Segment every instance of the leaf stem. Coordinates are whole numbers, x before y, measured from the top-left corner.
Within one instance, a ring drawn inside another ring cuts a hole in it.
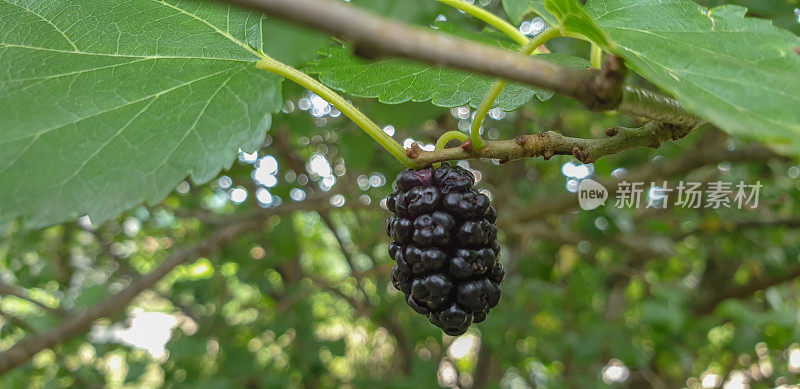
[[[501,79],[497,79],[492,86],[487,94],[484,98],[474,116],[470,128],[470,136],[473,149],[478,150],[483,147],[483,143],[480,132],[483,122],[486,116],[507,82],[506,80]]]
[[[591,43],[590,60],[591,66],[598,69],[602,68],[602,59],[603,53],[601,47],[593,42]]]
[[[462,0],[436,0],[442,3],[460,10],[473,16],[489,24],[510,37],[520,45],[527,44],[528,38],[523,34],[513,25],[494,14],[479,7]]]
[[[405,150],[401,145],[388,135],[363,113],[352,104],[341,96],[315,79],[301,71],[265,55],[263,55],[262,59],[256,64],[257,68],[280,75],[295,82],[318,95],[333,105],[354,122],[400,162],[407,167],[414,167],[418,165],[408,157]]]
[[[486,116],[506,84],[506,80],[497,79],[479,106],[471,123],[470,133],[473,150],[480,150],[483,146],[483,142],[480,136],[480,129]],[[536,54],[535,50],[540,46],[551,39],[561,35],[559,28],[550,27],[528,41],[527,40],[519,52],[526,55]]]

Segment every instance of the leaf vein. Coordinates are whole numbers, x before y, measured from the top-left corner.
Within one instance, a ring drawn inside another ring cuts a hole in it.
[[[231,79],[240,73],[244,69],[240,69],[235,72],[223,82],[221,84],[208,99],[198,114],[194,122],[184,134],[175,146],[150,174],[153,175],[162,167],[163,167],[185,140],[192,132],[196,131],[196,127],[208,107],[218,94],[227,84]]]
[[[63,186],[75,177],[99,154],[115,139],[121,134],[153,104],[161,95],[156,95],[138,112],[129,120],[111,137],[93,152],[89,157],[85,159],[75,172],[61,182],[58,186]]]
[[[56,31],[63,36],[66,40],[73,48],[75,52],[80,52],[74,41],[68,37],[66,33],[59,28],[51,21],[47,19],[41,15],[37,13],[32,10],[22,6],[22,5],[5,0],[5,2],[11,5],[18,7],[23,10],[39,18],[44,21],[52,27]]]
[[[150,0],[156,3],[161,4],[176,11],[192,18],[199,22],[204,24],[211,28],[216,32],[258,57],[261,58],[264,56],[262,54],[254,50],[245,43],[237,39],[227,32],[222,30],[216,26],[204,19],[195,14],[181,8],[165,2],[161,0]]]
[[[189,81],[164,90],[154,94],[150,95],[113,107],[109,109],[93,113],[90,115],[84,116],[70,122],[58,125],[29,135],[22,138],[12,139],[7,139],[0,141],[0,145],[6,144],[20,139],[24,139],[33,136],[39,136],[62,128],[67,126],[72,125],[92,117],[99,116],[132,105],[150,98],[162,95],[178,89],[182,87],[187,86],[199,81],[230,71],[230,69],[226,69],[221,71],[217,72],[195,79]]]
[[[26,49],[31,50],[51,52],[78,55],[87,55],[107,57],[118,58],[132,58],[155,59],[182,59],[205,60],[213,60],[237,62],[248,63],[252,63],[257,61],[251,60],[230,58],[212,57],[177,56],[175,55],[135,55],[117,54],[99,53],[80,51],[76,52],[72,51],[33,46],[5,43],[0,43],[0,47]]]

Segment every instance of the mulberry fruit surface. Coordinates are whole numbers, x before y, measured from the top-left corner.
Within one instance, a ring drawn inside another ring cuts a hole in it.
[[[471,172],[458,166],[444,164],[435,169],[430,167],[418,170],[405,170],[395,179],[395,191],[385,199],[387,207],[393,214],[387,221],[386,233],[394,241],[389,247],[389,255],[396,263],[392,270],[392,282],[394,287],[405,295],[406,302],[415,311],[428,317],[430,321],[449,335],[462,335],[471,324],[485,320],[489,311],[499,303],[501,293],[500,286],[506,272],[497,259],[500,247],[497,241],[496,212],[487,196],[473,189],[474,177]]]

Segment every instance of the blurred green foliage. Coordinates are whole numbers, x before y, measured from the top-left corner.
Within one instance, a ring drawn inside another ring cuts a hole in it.
[[[93,330],[36,355],[31,362],[0,377],[0,387],[191,387],[195,388],[472,387],[698,387],[744,382],[754,388],[796,384],[800,378],[800,302],[798,298],[800,167],[784,160],[699,164],[683,174],[651,178],[676,184],[680,180],[763,183],[758,209],[619,209],[610,204],[593,211],[566,210],[531,219],[508,222],[520,214],[572,198],[561,166],[576,162],[568,157],[517,161],[502,165],[489,161],[470,161],[468,166],[481,174],[478,186],[490,191],[500,215],[502,259],[508,270],[502,301],[489,318],[458,339],[446,336],[409,308],[391,285],[384,222],[388,212],[379,205],[401,167],[366,135],[334,111],[311,116],[324,106],[299,87],[284,83],[285,104],[256,157],[243,156],[223,176],[202,187],[185,182],[161,204],[134,209],[97,227],[84,221],[31,231],[10,224],[0,243],[0,281],[22,293],[0,297],[0,350],[59,325],[64,311],[85,308],[118,291],[162,262],[175,247],[202,241],[219,226],[253,214],[267,218],[264,230],[240,236],[214,253],[182,265],[112,319],[100,320]],[[600,137],[609,126],[636,124],[614,115],[587,112],[574,102],[557,96],[547,102],[532,101],[516,112],[500,114],[486,123],[485,137],[500,140],[535,131],[555,130],[571,136]],[[592,178],[605,179],[625,168],[631,175],[654,166],[676,164],[694,154],[746,147],[707,127],[684,140],[660,148],[626,152],[595,163]],[[433,143],[440,133],[463,126],[466,119],[455,110],[414,103],[390,106],[356,98],[356,104],[382,125],[393,125],[395,139]],[[359,1],[391,16],[427,26],[441,12],[450,21],[478,31],[483,26],[448,8],[387,7]],[[792,4],[742,2],[757,14],[797,31],[790,21]],[[557,39],[551,46],[555,52],[588,56],[585,44]],[[137,319],[152,311],[170,315],[154,321],[142,328]],[[133,343],[119,334],[138,328],[140,335]],[[277,171],[268,169],[268,157],[275,157]],[[163,349],[156,334],[167,332]],[[503,13],[496,0],[488,7]],[[146,339],[157,344],[145,350]]]

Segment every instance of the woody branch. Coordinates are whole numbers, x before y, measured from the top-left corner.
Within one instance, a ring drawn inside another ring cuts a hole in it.
[[[622,86],[626,71],[621,59],[610,55],[602,69],[575,71],[535,58],[488,45],[408,26],[364,11],[338,1],[324,0],[217,0],[257,10],[302,25],[324,31],[352,42],[361,53],[369,53],[370,58],[401,57],[416,60],[438,66],[453,67],[546,89],[574,98],[590,110],[606,110],[615,109],[625,114],[692,128],[705,121],[684,110],[675,100],[645,90]]]

